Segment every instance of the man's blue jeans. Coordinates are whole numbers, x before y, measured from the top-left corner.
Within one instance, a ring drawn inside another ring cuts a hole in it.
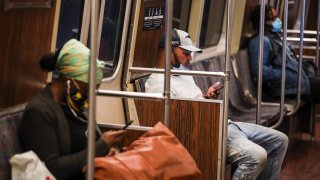
[[[259,174],[259,179],[272,180],[278,179],[283,161],[287,150],[288,143],[288,139],[286,135],[276,130],[269,128],[250,123],[236,122],[230,121],[228,127],[227,150],[227,161],[238,166],[233,176],[233,179],[256,179]]]

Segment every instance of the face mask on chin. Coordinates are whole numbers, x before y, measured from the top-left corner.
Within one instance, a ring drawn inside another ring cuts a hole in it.
[[[172,68],[178,70],[179,69],[181,64],[180,63],[178,60],[178,57],[176,55],[174,50],[172,48],[172,52],[174,56],[174,61],[173,62],[171,61]]]
[[[88,97],[86,94],[82,94],[80,91],[80,88],[76,82],[72,79],[72,81],[76,87],[77,89],[78,90],[74,92],[70,92],[70,80],[68,80],[68,87],[67,103],[70,109],[75,116],[79,118],[78,115],[80,115],[87,119],[89,103],[88,102]]]
[[[275,33],[281,32],[282,27],[282,23],[280,19],[278,18],[276,18],[276,20],[272,22],[272,32],[277,32]]]

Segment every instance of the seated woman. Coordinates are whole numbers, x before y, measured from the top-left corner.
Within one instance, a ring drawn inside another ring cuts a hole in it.
[[[33,98],[27,106],[23,115],[19,131],[19,136],[23,151],[33,150],[45,164],[53,175],[58,179],[84,179],[84,175],[81,170],[85,166],[87,157],[87,123],[86,112],[88,108],[88,101],[87,97],[90,50],[79,41],[72,39],[67,42],[61,50],[49,54],[43,57],[40,63],[42,69],[48,71],[57,71],[59,76],[46,86],[43,91]],[[96,152],[96,156],[105,156],[113,145],[120,142],[125,134],[124,130],[118,131],[110,131],[102,133],[100,137],[98,136],[95,146]],[[102,69],[101,62],[97,60],[97,70],[96,75],[97,79],[97,83],[100,83],[102,76]]]

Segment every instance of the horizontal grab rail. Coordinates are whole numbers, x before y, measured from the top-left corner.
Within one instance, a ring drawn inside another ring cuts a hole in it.
[[[132,125],[128,126],[127,130],[131,130],[144,131],[148,131],[152,129],[153,129],[153,127],[141,126]],[[108,128],[121,129],[125,126],[124,125],[109,123],[105,123],[107,124],[99,124],[99,127],[104,127]]]
[[[316,43],[317,41],[317,39],[315,38],[303,38],[303,42],[305,42]],[[298,42],[300,42],[300,38],[296,37],[287,37],[287,41]]]
[[[309,30],[305,30],[302,32],[306,35],[317,35],[317,31]],[[289,30],[288,28],[287,33],[297,34],[300,34],[300,30]]]
[[[226,74],[223,72],[214,72],[198,71],[194,71],[190,70],[186,71],[182,70],[171,70],[171,74],[174,75],[182,75],[199,76],[211,76],[222,77],[226,77]],[[156,73],[163,74],[165,72],[164,69],[148,68],[136,67],[132,67],[128,69],[130,70],[128,71],[132,72],[149,73]]]
[[[308,50],[306,49],[311,50],[316,50],[317,46],[316,48],[316,44],[315,46],[309,45],[311,46],[304,46],[303,49]],[[297,45],[293,45],[290,47],[294,48],[299,49],[299,46]]]
[[[313,56],[304,55],[302,56],[303,60],[313,60],[317,57]],[[301,56],[297,55],[298,58]]]
[[[149,99],[164,100],[164,96],[160,93],[150,93],[132,92],[123,91],[107,90],[102,90],[98,89],[100,90],[96,90],[97,95],[103,95],[116,97],[131,98],[136,98]]]

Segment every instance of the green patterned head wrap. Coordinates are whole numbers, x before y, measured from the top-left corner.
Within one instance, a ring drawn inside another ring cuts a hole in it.
[[[88,83],[89,74],[90,54],[90,50],[83,44],[79,41],[75,39],[71,39],[63,46],[59,53],[57,62],[56,66],[59,73],[79,81],[83,82]],[[96,73],[97,83],[101,82],[103,76],[102,69],[104,65],[104,62],[102,61],[97,60],[97,66]]]

